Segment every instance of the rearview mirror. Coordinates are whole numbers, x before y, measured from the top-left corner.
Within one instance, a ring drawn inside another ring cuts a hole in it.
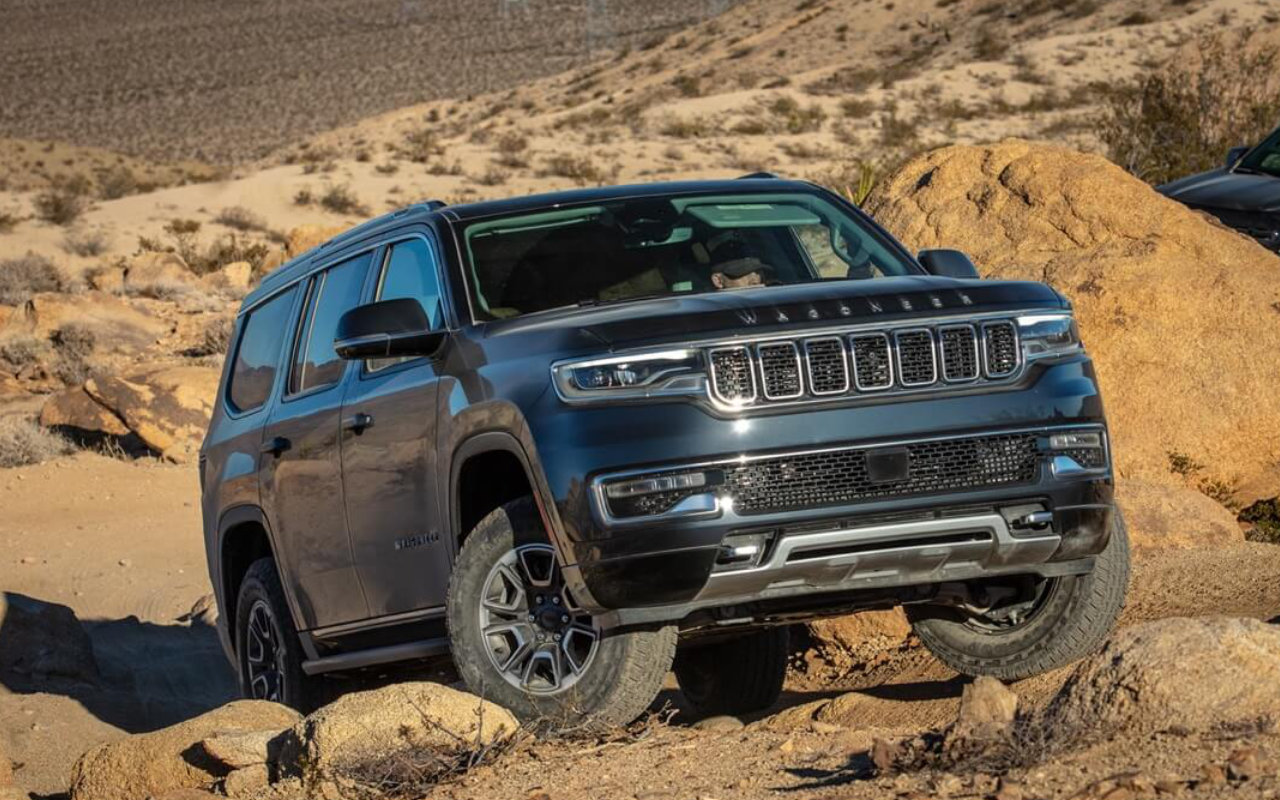
[[[1251,148],[1246,146],[1230,148],[1227,154],[1225,164],[1227,169],[1231,169],[1248,153]]]
[[[980,277],[975,266],[966,254],[958,250],[946,249],[929,249],[920,251],[918,258],[920,262],[931,275],[944,277],[976,279]]]
[[[383,358],[433,356],[438,352],[445,338],[445,332],[432,330],[431,323],[419,301],[409,298],[402,298],[376,302],[351,309],[340,318],[335,335],[334,350],[341,358],[351,360]]]

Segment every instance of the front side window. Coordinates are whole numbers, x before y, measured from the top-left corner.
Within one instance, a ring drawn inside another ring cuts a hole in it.
[[[1256,172],[1280,177],[1280,130],[1277,130],[1246,156],[1234,170],[1238,172]]]
[[[335,351],[333,346],[339,320],[344,313],[359,304],[364,283],[372,258],[372,254],[365,254],[340,264],[313,277],[309,288],[306,312],[299,333],[290,380],[290,393],[299,393],[338,383],[341,378],[346,364]]]
[[[258,409],[267,402],[274,384],[281,354],[281,345],[285,338],[296,289],[289,289],[250,312],[242,324],[229,386],[228,399],[237,412],[246,412]]]
[[[628,301],[648,297],[739,290],[764,285],[786,285],[833,280],[859,280],[920,273],[918,268],[892,243],[864,221],[816,193],[786,193],[651,197],[628,199],[476,221],[465,226],[463,233],[473,306],[479,319],[501,319],[559,307]]]
[[[387,255],[383,272],[380,278],[376,296],[376,300],[414,299],[419,301],[430,321],[432,330],[437,330],[443,326],[443,313],[440,288],[433,255],[430,246],[423,239],[412,239],[394,244]],[[371,372],[383,369],[413,359],[405,358],[366,360],[366,369]]]

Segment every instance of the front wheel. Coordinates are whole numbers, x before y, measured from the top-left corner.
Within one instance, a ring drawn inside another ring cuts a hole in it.
[[[491,511],[469,534],[455,564],[447,602],[449,632],[455,665],[471,692],[505,707],[527,722],[548,724],[556,728],[626,724],[643,713],[657,696],[675,655],[676,629],[668,626],[657,630],[607,634],[579,604],[568,589],[532,498],[524,497]]]
[[[1118,509],[1113,516],[1109,543],[1097,557],[1092,573],[1038,580],[1029,596],[1015,605],[957,618],[940,615],[928,606],[907,606],[906,610],[914,631],[924,645],[941,661],[964,676],[988,675],[1004,680],[1020,680],[1067,665],[1099,649],[1123,608],[1129,579],[1130,565],[1127,531]]]

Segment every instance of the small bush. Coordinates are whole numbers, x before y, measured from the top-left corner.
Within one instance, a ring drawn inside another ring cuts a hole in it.
[[[233,206],[222,209],[214,219],[215,222],[242,232],[267,230],[267,224],[261,216],[241,206]]]
[[[881,73],[874,68],[846,67],[837,70],[827,77],[806,85],[804,89],[808,94],[819,95],[843,95],[860,93],[868,89],[881,79]]]
[[[560,177],[568,178],[581,185],[606,183],[610,175],[595,164],[589,156],[576,156],[565,154],[557,154],[547,158],[545,162],[545,174]]]
[[[1240,521],[1252,524],[1252,528],[1246,533],[1246,540],[1274,544],[1280,544],[1280,497],[1257,502],[1241,511],[1239,517]]]
[[[350,214],[363,216],[369,214],[368,208],[361,202],[348,185],[332,185],[319,199],[320,205],[327,210],[340,214]]]
[[[698,76],[688,75],[678,75],[676,78],[672,79],[671,84],[679,92],[682,97],[690,98],[702,96],[702,92],[701,80]]]
[[[22,335],[10,337],[0,341],[0,364],[7,365],[10,371],[17,372],[40,361],[44,356],[48,348],[46,342],[31,336]]]
[[[1280,115],[1280,83],[1274,77],[1280,64],[1280,50],[1272,46],[1251,50],[1225,44],[1219,39],[1201,40],[1198,67],[1179,64],[1107,92],[1104,111],[1099,119],[1097,134],[1106,146],[1109,158],[1153,185],[1220,166],[1230,147],[1255,143],[1271,131]]]
[[[77,177],[59,182],[49,189],[38,194],[33,198],[37,217],[46,222],[57,225],[69,225],[77,219],[88,209],[90,184],[82,175]]]
[[[293,198],[294,205],[307,206],[312,205],[315,201],[314,195],[312,191],[309,187],[303,187],[296,192]]]
[[[116,199],[140,192],[144,189],[140,184],[132,170],[125,165],[117,165],[104,170],[97,175],[98,195],[101,199],[108,200]]]
[[[768,111],[776,118],[780,119],[784,132],[792,134],[797,134],[817,131],[821,129],[826,117],[826,113],[822,106],[816,103],[804,106],[790,96],[782,96],[770,102],[767,106]]]
[[[74,449],[67,439],[40,426],[33,420],[12,416],[0,417],[0,468],[11,468],[38,464],[56,457],[70,453]]]
[[[983,28],[975,41],[973,51],[976,58],[980,61],[1001,61],[1011,48],[1008,40],[988,26]]]
[[[443,153],[443,149],[439,142],[439,138],[434,129],[425,127],[413,131],[408,134],[399,150],[401,156],[416,163],[426,163],[433,157]]]
[[[24,302],[36,293],[62,291],[66,286],[61,274],[47,258],[33,253],[19,258],[0,261],[0,305],[17,305]]]
[[[193,357],[216,356],[222,356],[228,352],[235,322],[234,318],[226,316],[220,316],[209,321],[202,332],[200,341],[185,354]]]
[[[83,257],[91,257],[100,255],[107,249],[108,237],[103,231],[94,229],[73,228],[67,232],[63,239],[63,248],[66,252]]]
[[[700,138],[713,134],[717,128],[707,117],[698,117],[671,117],[664,122],[658,132],[662,135],[677,138]]]
[[[475,181],[480,184],[486,186],[499,186],[505,184],[509,178],[509,173],[496,164],[488,166],[485,172],[480,175],[475,177]]]
[[[21,221],[19,216],[11,210],[4,209],[0,209],[0,234],[10,233],[17,224]]]

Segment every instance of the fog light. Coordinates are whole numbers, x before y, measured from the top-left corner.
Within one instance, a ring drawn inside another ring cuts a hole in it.
[[[708,474],[703,472],[686,473],[626,480],[608,484],[605,489],[606,496],[612,499],[618,499],[657,493],[695,489],[709,485]]]
[[[1052,434],[1049,438],[1049,449],[1052,456],[1051,461],[1052,472],[1057,477],[1070,477],[1075,475],[1105,472],[1108,465],[1105,436],[1102,431],[1070,431]]]
[[[773,534],[767,533],[733,534],[725,538],[721,545],[713,570],[717,572],[754,568],[760,565],[765,557]]]

